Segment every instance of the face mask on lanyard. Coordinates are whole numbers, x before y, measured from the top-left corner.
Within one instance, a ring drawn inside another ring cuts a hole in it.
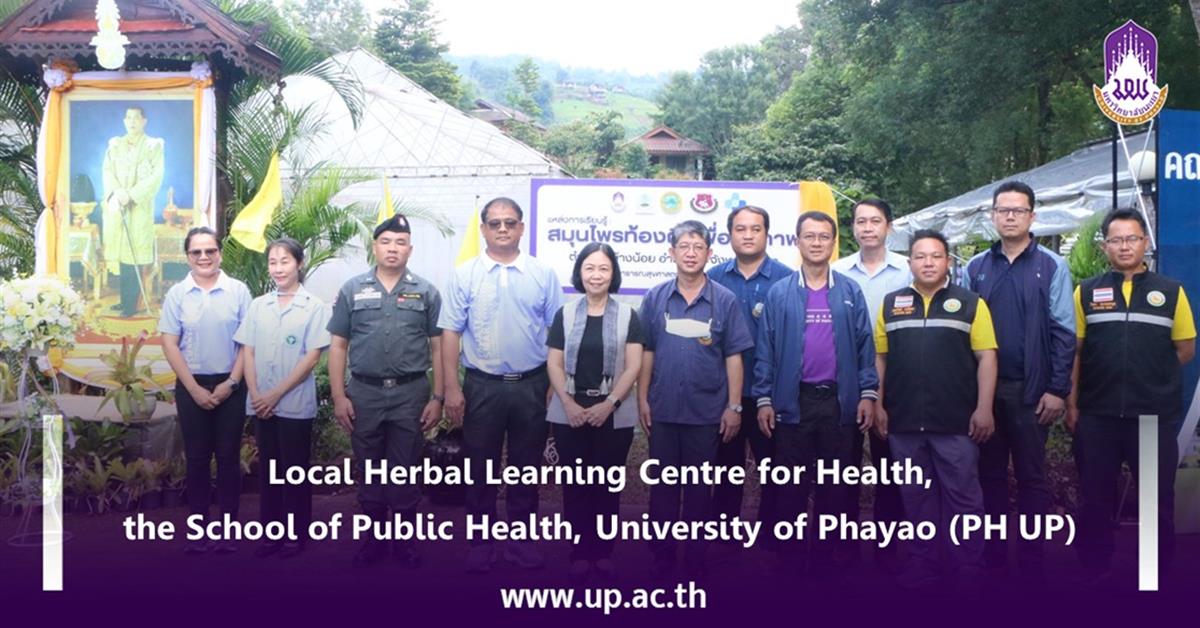
[[[705,338],[711,336],[711,318],[706,322],[686,318],[676,319],[672,319],[669,314],[663,313],[666,320],[665,327],[665,331],[670,334],[685,338]]]

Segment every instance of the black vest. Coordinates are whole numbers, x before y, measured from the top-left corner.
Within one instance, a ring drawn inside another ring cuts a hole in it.
[[[937,292],[930,303],[930,313],[926,316],[922,295],[910,287],[891,293],[885,297],[882,311],[888,342],[884,405],[889,415],[889,432],[928,432],[967,435],[971,415],[977,405],[977,361],[969,339],[980,296],[964,288],[952,284]]]
[[[1087,280],[1080,285],[1080,301],[1086,323],[1086,333],[1082,343],[1078,406],[1082,412],[1095,415],[1135,417],[1142,415],[1156,415],[1165,420],[1172,420],[1182,413],[1182,392],[1181,369],[1171,335],[1181,283],[1151,271],[1134,275],[1130,302],[1126,303],[1122,292],[1123,274],[1114,271]]]

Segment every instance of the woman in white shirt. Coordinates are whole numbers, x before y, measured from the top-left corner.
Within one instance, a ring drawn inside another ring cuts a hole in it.
[[[244,410],[246,391],[241,385],[243,370],[243,355],[233,336],[246,315],[252,297],[243,283],[226,275],[221,269],[221,244],[213,230],[207,227],[196,227],[187,232],[184,242],[190,273],[166,293],[158,327],[161,334],[163,353],[176,376],[175,398],[187,462],[186,487],[191,514],[208,516],[213,488],[210,465],[215,457],[217,500],[222,514],[237,519],[240,496],[240,451],[245,419]],[[197,540],[189,542],[185,550],[188,554],[200,554],[212,549],[220,553],[236,551],[236,546],[229,540],[210,544]]]
[[[317,413],[316,383],[312,371],[330,340],[326,327],[329,316],[327,305],[307,291],[300,283],[303,275],[303,249],[295,239],[285,237],[271,242],[267,247],[268,271],[276,286],[274,291],[254,299],[234,339],[244,347],[245,372],[248,395],[245,412],[253,417],[260,456],[260,520],[265,523],[293,517],[299,541],[267,542],[255,552],[260,558],[277,554],[290,557],[302,552],[311,516],[311,487],[306,484],[269,484],[269,465],[274,465],[276,476],[283,477],[289,467],[309,467],[312,447],[312,426]]]

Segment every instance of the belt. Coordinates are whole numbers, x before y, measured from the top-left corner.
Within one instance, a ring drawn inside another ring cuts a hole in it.
[[[373,377],[352,373],[352,378],[356,381],[373,386],[387,388],[392,388],[427,376],[425,372],[413,372],[389,378],[381,378]]]
[[[525,379],[539,375],[545,372],[545,365],[543,364],[531,370],[517,373],[497,374],[493,374],[482,371],[478,369],[470,368],[466,368],[466,374],[475,376],[494,381],[502,381],[508,383],[512,383],[521,381]]]
[[[809,394],[816,398],[823,399],[835,396],[837,392],[837,387],[836,382],[830,381],[817,383],[800,382],[800,390],[802,394]]]
[[[597,389],[589,389],[585,390],[576,390],[573,396],[578,397],[587,397],[592,398],[604,396],[604,394],[601,390]]]

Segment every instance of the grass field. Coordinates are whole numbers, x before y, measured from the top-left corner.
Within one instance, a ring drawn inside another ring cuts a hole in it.
[[[554,124],[566,124],[583,118],[590,113],[612,110],[618,111],[622,116],[622,123],[626,130],[626,138],[632,138],[650,129],[653,124],[653,116],[658,113],[657,106],[651,101],[627,94],[610,94],[607,105],[601,105],[573,96],[560,99],[557,94],[552,106],[555,118]]]

